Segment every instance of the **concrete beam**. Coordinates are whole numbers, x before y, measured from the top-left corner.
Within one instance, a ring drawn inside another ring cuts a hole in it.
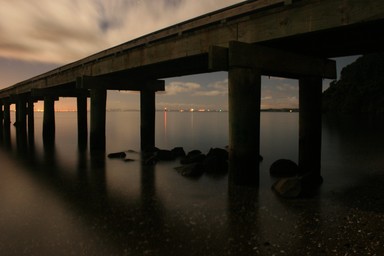
[[[82,90],[78,90],[72,86],[68,88],[60,87],[59,87],[43,89],[32,89],[31,92],[31,97],[36,100],[43,100],[45,96],[46,97],[55,98],[53,99],[58,100],[60,96],[61,97],[76,97],[79,95],[84,95],[84,91]],[[90,97],[90,93],[86,92],[85,96]]]
[[[122,78],[118,76],[115,78],[96,77],[88,76],[77,77],[77,82],[76,87],[80,89],[92,89],[115,90],[126,90],[139,91],[144,90],[161,91],[165,91],[165,80],[149,80]]]
[[[314,76],[332,79],[336,79],[336,62],[332,60],[322,58],[306,56],[286,51],[258,45],[255,45],[234,41],[229,42],[229,49],[222,47],[211,47],[209,55],[209,67],[213,70],[228,70],[230,66],[243,67],[250,67],[258,69],[261,71],[262,75],[283,77],[288,78],[299,78],[303,76]]]
[[[229,57],[228,48],[226,47],[214,46],[210,46],[209,50],[208,61],[208,68],[213,71],[228,71],[229,61]]]

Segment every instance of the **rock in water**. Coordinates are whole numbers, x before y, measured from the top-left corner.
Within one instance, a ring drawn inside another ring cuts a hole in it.
[[[171,150],[176,158],[179,157],[185,157],[186,155],[185,151],[184,151],[183,147],[176,147]]]
[[[112,153],[108,154],[108,158],[124,158],[126,157],[126,153],[124,152],[115,152],[117,153]]]
[[[205,160],[206,156],[207,155],[202,154],[200,150],[192,150],[183,158],[180,161],[181,165],[182,164],[200,163]]]
[[[211,148],[207,154],[207,157],[215,157],[221,160],[228,160],[228,151],[224,149],[218,148]]]
[[[218,148],[211,148],[207,154],[205,159],[202,164],[204,168],[207,173],[216,175],[217,174],[224,174],[228,172],[228,153],[229,152],[224,149]]]
[[[275,192],[279,195],[285,198],[294,198],[299,197],[302,191],[302,186],[301,182],[302,182],[301,178],[297,177],[292,177],[294,178],[284,178],[280,179],[273,184],[272,187]]]
[[[276,177],[290,177],[298,175],[299,171],[299,168],[297,164],[291,160],[287,159],[279,159],[272,164],[270,168],[270,175]]]
[[[156,152],[156,158],[157,156],[158,160],[165,161],[171,161],[175,159],[175,157],[173,152],[169,150],[168,150],[161,149]]]
[[[199,163],[190,163],[192,164],[187,164],[182,166],[176,167],[174,168],[183,176],[188,177],[192,177],[196,178],[201,176],[204,172],[204,170],[201,164]]]

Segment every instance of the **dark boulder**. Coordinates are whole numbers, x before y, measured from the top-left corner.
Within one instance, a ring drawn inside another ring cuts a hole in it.
[[[288,177],[282,178],[278,180],[272,185],[272,189],[280,196],[284,198],[307,198],[315,196],[319,188],[323,181],[323,179],[321,176],[308,173],[302,176]]]
[[[196,178],[201,176],[204,172],[204,169],[201,163],[190,163],[192,164],[187,164],[182,166],[176,167],[175,168],[179,174],[180,173],[182,176]]]
[[[108,154],[108,158],[121,158],[119,159],[124,158],[126,157],[126,153],[124,152],[114,152],[116,153],[112,153]]]
[[[187,155],[186,156],[188,157],[198,155],[202,153],[200,150],[194,149],[196,150],[189,151]]]
[[[186,155],[185,151],[184,151],[183,147],[176,147],[171,150],[173,153],[175,158],[180,157],[185,157]]]
[[[228,151],[224,149],[220,148],[211,148],[207,154],[207,157],[215,157],[219,159],[226,160],[228,160]]]
[[[219,148],[211,148],[207,154],[207,155],[202,164],[207,174],[217,175],[215,174],[223,174],[227,173],[228,169],[228,154],[227,150]]]
[[[206,155],[202,154],[200,150],[195,150],[188,152],[188,154],[180,160],[180,163],[183,164],[200,163],[204,161],[206,157]]]
[[[272,185],[272,189],[280,196],[284,198],[295,198],[299,197],[302,192],[302,179],[299,177],[290,177],[286,178],[282,178],[278,180]]]
[[[155,154],[158,159],[158,160],[163,161],[170,161],[175,160],[175,157],[173,151],[169,150],[159,149]]]
[[[270,168],[270,175],[276,177],[290,177],[298,175],[299,171],[299,168],[297,164],[291,160],[287,159],[279,159],[272,164]]]

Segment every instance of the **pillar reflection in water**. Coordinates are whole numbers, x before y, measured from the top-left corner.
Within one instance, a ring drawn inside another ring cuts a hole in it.
[[[27,111],[26,102],[24,98],[20,97],[17,101],[16,106],[16,120],[15,124],[16,128],[16,134],[17,148],[18,152],[22,154],[26,154],[27,152],[27,132],[26,119]]]
[[[10,126],[11,122],[10,111],[10,104],[7,102],[5,102],[4,105],[4,118],[3,122],[4,128],[4,142],[7,148],[11,148],[11,133]]]
[[[2,143],[4,138],[3,135],[4,131],[3,126],[4,128],[3,122],[4,116],[3,112],[4,114],[3,109],[3,104],[0,100],[0,143]]]
[[[27,110],[28,120],[27,118],[28,124],[28,142],[30,146],[30,148],[34,148],[35,141],[34,132],[35,127],[34,122],[34,101],[31,99],[29,99],[27,103]]]

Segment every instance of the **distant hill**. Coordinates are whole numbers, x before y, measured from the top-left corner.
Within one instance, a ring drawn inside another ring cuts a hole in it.
[[[323,111],[326,112],[351,113],[384,113],[384,53],[377,53],[375,54],[369,54],[361,57],[351,64],[345,67],[341,72],[340,80],[332,82],[330,86],[323,94]]]

